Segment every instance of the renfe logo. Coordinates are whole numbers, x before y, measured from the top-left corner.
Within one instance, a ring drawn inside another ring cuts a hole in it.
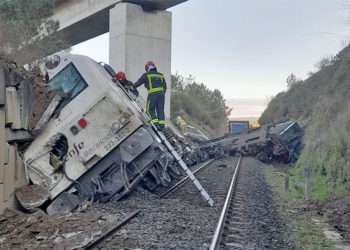
[[[71,148],[68,152],[68,158],[71,158],[75,156],[79,156],[80,152],[80,151],[84,149],[84,142],[81,142],[77,144],[75,143],[73,144],[73,148]]]

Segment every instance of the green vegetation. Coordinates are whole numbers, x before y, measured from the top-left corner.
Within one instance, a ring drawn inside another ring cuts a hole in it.
[[[51,53],[67,47],[65,44],[63,37],[53,36],[47,36],[48,34],[52,34],[58,29],[59,25],[56,21],[48,19],[48,18],[53,12],[55,0],[37,0],[33,1],[23,0],[0,0],[0,56],[20,63],[30,62],[34,59],[41,58]]]
[[[227,130],[228,118],[230,111],[225,104],[225,101],[220,91],[216,89],[212,91],[206,87],[203,83],[198,83],[191,77],[185,78],[180,75],[172,75],[172,89],[171,110],[172,118],[174,121],[178,115],[182,116],[185,121],[194,126],[204,129],[210,136],[215,137],[222,136]]]
[[[295,192],[295,190],[287,191],[285,189],[285,179],[287,175],[286,173],[271,166],[266,166],[264,169],[264,173],[268,183],[273,188],[275,201],[280,205],[280,212],[288,221],[289,228],[288,237],[292,237],[296,243],[297,249],[306,250],[330,250],[334,249],[334,243],[328,240],[323,233],[321,228],[312,221],[312,215],[308,212],[303,211],[299,209],[301,205],[299,197],[298,198],[299,193]]]
[[[296,120],[305,128],[304,142],[305,146],[300,158],[290,172],[291,186],[302,198],[304,190],[299,187],[305,183],[304,172],[304,168],[311,168],[311,181],[312,185],[310,197],[313,200],[323,201],[343,196],[350,190],[350,133],[348,132],[350,128],[350,105],[349,101],[350,97],[350,47],[347,47],[335,57],[328,57],[323,59],[316,65],[319,71],[315,73],[308,79],[292,85],[288,91],[279,94],[269,103],[268,107],[260,119],[260,123],[264,124],[278,121],[284,118]]]

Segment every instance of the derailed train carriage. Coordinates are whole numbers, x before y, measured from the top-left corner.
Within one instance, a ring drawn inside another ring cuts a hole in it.
[[[17,199],[24,208],[31,210],[39,207],[45,209],[50,214],[65,213],[73,210],[87,200],[93,201],[106,202],[113,197],[120,199],[131,192],[139,183],[153,192],[158,186],[167,186],[174,177],[184,173],[178,168],[179,164],[188,175],[192,175],[178,159],[182,158],[189,166],[213,158],[219,158],[229,153],[255,156],[265,163],[277,158],[285,159],[288,154],[288,161],[296,157],[297,151],[292,151],[299,146],[301,135],[286,137],[293,128],[298,128],[296,123],[280,125],[281,131],[271,126],[265,126],[249,133],[235,136],[229,135],[225,137],[207,141],[195,146],[180,142],[174,133],[165,133],[167,138],[163,138],[149,122],[149,118],[143,111],[134,98],[115,78],[115,73],[109,65],[100,64],[85,56],[62,53],[46,64],[48,87],[56,95],[42,116],[33,132],[38,135],[24,152],[24,162],[28,180],[33,184],[22,188],[16,192]],[[212,205],[212,201],[197,181],[203,197]],[[177,152],[175,155],[169,147],[170,141]],[[291,146],[292,141],[298,146]]]
[[[47,74],[48,86],[56,95],[38,123],[36,130],[37,136],[24,153],[24,162],[28,178],[33,185],[22,188],[16,193],[16,197],[24,208],[47,207],[48,214],[62,213],[74,209],[85,200],[89,200],[105,202],[115,196],[119,199],[126,195],[137,185],[141,182],[148,190],[153,190],[159,185],[167,186],[172,176],[181,174],[173,157],[164,146],[146,116],[135,102],[133,98],[115,78],[115,74],[111,67],[107,65],[100,64],[85,56],[62,53],[54,56],[45,66]]]
[[[297,122],[289,120],[288,121],[272,124],[265,125],[257,129],[250,130],[245,133],[237,134],[229,134],[223,137],[204,142],[199,145],[200,152],[206,152],[211,158],[214,157],[219,158],[226,154],[241,154],[244,156],[248,156],[255,157],[264,163],[279,162],[288,164],[296,161],[302,148],[302,143],[303,131],[300,127]]]

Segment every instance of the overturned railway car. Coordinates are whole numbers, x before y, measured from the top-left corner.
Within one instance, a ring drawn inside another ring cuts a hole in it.
[[[251,130],[249,132],[240,134],[229,134],[221,138],[219,138],[205,142],[199,145],[201,152],[206,152],[211,157],[219,158],[226,154],[236,154],[238,153],[247,156],[252,156],[257,158],[264,163],[269,163],[275,161],[286,163],[291,163],[297,160],[302,147],[302,140],[303,132],[297,122],[293,121],[288,121],[280,123],[265,125],[257,129]]]
[[[265,125],[258,129],[254,130],[238,139],[235,144],[234,148],[239,150],[243,154],[253,156],[265,163],[277,162],[281,162],[286,164],[295,162],[298,158],[302,147],[302,142],[303,132],[297,122],[293,121],[287,121],[280,123]]]
[[[133,187],[141,182],[146,187],[151,190],[158,185],[167,185],[171,179],[170,174],[181,174],[172,156],[166,149],[143,113],[132,97],[115,78],[115,74],[110,66],[100,64],[85,56],[62,53],[55,56],[45,65],[49,89],[56,94],[49,106],[38,123],[35,133],[39,134],[24,152],[24,162],[28,178],[33,185],[29,187],[25,187],[17,191],[16,196],[23,207],[30,210],[36,207],[47,206],[46,211],[50,214],[63,213],[75,208],[85,200],[91,200],[105,202],[115,196],[119,199],[129,193]]]

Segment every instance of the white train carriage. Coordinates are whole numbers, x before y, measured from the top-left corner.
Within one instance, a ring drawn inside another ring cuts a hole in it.
[[[102,65],[85,56],[63,53],[54,56],[50,62],[46,63],[46,67],[49,89],[57,94],[51,106],[51,113],[45,114],[49,119],[40,133],[25,152],[24,161],[30,181],[46,190],[48,197],[35,202],[22,200],[22,206],[29,207],[33,205],[38,206],[49,203],[47,210],[49,214],[59,213],[72,210],[84,200],[89,199],[105,201],[116,195],[121,198],[130,191],[132,187],[142,181],[151,189],[157,185],[169,181],[167,166],[171,160],[169,155],[148,123],[147,119],[121,85],[115,80],[113,70],[107,65]]]

